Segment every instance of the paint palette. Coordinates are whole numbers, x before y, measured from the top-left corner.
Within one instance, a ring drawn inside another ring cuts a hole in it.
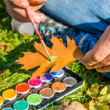
[[[27,110],[30,108],[31,110],[36,108],[36,109],[40,110],[43,108],[45,108],[50,105],[62,99],[63,97],[68,95],[79,89],[83,86],[83,79],[79,76],[71,71],[69,68],[65,67],[64,68],[55,73],[55,72],[50,73],[46,73],[42,79],[38,78],[31,80],[29,80],[25,82],[19,84],[15,87],[4,91],[4,92],[0,94],[1,101],[1,105],[0,105],[1,110],[21,110],[22,107],[22,110]],[[10,94],[5,94],[8,92],[6,91],[11,91]],[[2,98],[3,96],[4,100]]]

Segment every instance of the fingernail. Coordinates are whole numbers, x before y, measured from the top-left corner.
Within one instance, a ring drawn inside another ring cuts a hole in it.
[[[21,2],[20,7],[25,8],[27,8],[29,4],[27,3],[29,2]]]
[[[44,20],[45,19],[45,15],[41,15],[41,20]]]
[[[34,19],[33,20],[37,23],[41,22],[40,21],[40,17],[36,16],[32,18]]]

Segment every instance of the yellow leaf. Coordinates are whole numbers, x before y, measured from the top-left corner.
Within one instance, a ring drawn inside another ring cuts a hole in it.
[[[97,97],[97,99],[101,102],[105,104],[110,103],[110,94],[108,94],[101,96]]]
[[[104,87],[101,91],[99,95],[100,96],[107,94],[110,94],[110,85],[108,85]]]
[[[109,110],[109,106],[105,104],[102,104],[98,102],[90,101],[89,104],[89,109],[92,110]]]
[[[87,92],[88,95],[92,97],[96,97],[98,93],[98,90],[99,86],[96,82],[95,84],[92,84],[91,87]]]

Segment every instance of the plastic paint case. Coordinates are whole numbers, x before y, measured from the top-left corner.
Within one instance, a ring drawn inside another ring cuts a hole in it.
[[[27,97],[27,101],[29,104],[30,105],[36,106],[39,105],[42,101],[42,97],[38,94],[32,94]]]
[[[29,79],[28,84],[29,84],[31,88],[37,88],[41,87],[42,83],[40,79],[38,78],[30,80]]]
[[[7,89],[9,90],[5,90],[2,95],[5,100],[7,100],[11,101],[15,99],[16,99],[17,95],[17,92],[13,89]]]
[[[75,78],[71,77],[67,77],[63,79],[63,83],[65,83],[66,87],[70,87],[74,86],[77,82],[77,80]]]
[[[29,106],[28,102],[24,100],[20,100],[20,101],[15,102],[13,106],[14,110],[28,110]]]
[[[6,107],[8,108],[1,109],[4,110],[15,110],[12,108]]]
[[[15,91],[16,90],[18,94],[27,94],[28,93],[30,88],[28,84],[26,83],[21,83],[19,84],[15,87]]]
[[[54,76],[52,77],[55,77],[60,78],[64,76],[64,70],[62,69],[58,70],[60,71],[50,73]]]
[[[16,102],[20,100],[24,100],[27,101],[27,97],[31,94],[39,94],[42,98],[41,104],[40,102],[38,105],[29,105],[29,109],[34,110],[32,109],[41,110],[43,108],[45,108],[50,105],[62,99],[63,97],[68,95],[74,92],[79,89],[83,86],[83,79],[79,76],[67,68],[65,68],[67,67],[63,68],[64,74],[62,77],[58,78],[54,77],[52,81],[51,82],[51,83],[49,83],[43,82],[40,88],[30,88],[29,92],[26,94],[17,94],[17,96],[15,100],[11,101],[5,101],[1,107],[1,109],[11,106],[10,107],[14,108],[13,107],[13,106]],[[56,83],[57,82],[63,82],[63,80],[67,77],[72,77],[76,79],[77,81],[77,83],[73,86],[70,87],[66,86],[66,88],[63,92],[63,90],[60,92],[54,92],[54,95],[53,96],[49,98],[43,97],[40,93],[40,92],[42,89],[52,87],[52,84]],[[27,83],[28,83],[28,81],[24,82]],[[1,93],[0,93],[1,96],[3,94]],[[15,86],[14,88],[16,88]]]
[[[53,97],[54,95],[54,91],[50,88],[44,88],[40,90],[40,94],[43,99],[49,99]]]

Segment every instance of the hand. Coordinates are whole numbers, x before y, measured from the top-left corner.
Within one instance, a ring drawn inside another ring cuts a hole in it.
[[[45,15],[41,13],[36,13],[35,11],[39,10],[47,0],[4,0],[4,1],[6,5],[6,9],[10,16],[12,17],[19,22],[29,22],[30,21],[27,15],[26,14],[25,10],[27,7],[31,15],[36,23],[40,23],[41,21],[45,19]]]
[[[92,50],[91,50],[83,57],[82,62],[88,69],[95,69],[99,72],[110,72],[110,27],[109,25],[99,40],[93,48]]]

